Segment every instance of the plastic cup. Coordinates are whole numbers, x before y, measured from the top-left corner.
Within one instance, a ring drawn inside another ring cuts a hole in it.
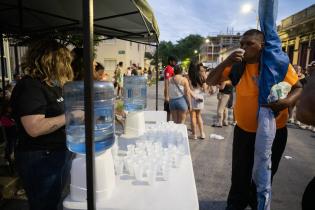
[[[169,180],[170,168],[169,163],[165,163],[165,161],[162,165],[162,176],[163,180],[167,181]]]
[[[129,152],[134,153],[135,147],[135,145],[134,144],[130,144],[128,145],[127,146],[127,151],[131,151]]]
[[[127,158],[127,162],[126,167],[128,171],[128,173],[130,176],[134,176],[135,175],[134,172],[133,164],[134,164],[133,160],[129,158],[128,160]]]
[[[115,165],[115,169],[116,175],[120,176],[121,175],[123,174],[124,162],[121,158],[116,158],[114,163]]]
[[[238,52],[242,54],[243,57],[245,53],[245,50],[241,48],[237,48],[234,52]]]
[[[146,169],[147,178],[149,185],[155,185],[156,181],[157,167],[155,166],[150,167],[147,171]]]
[[[143,166],[138,164],[134,164],[133,167],[136,180],[141,181],[143,180]]]

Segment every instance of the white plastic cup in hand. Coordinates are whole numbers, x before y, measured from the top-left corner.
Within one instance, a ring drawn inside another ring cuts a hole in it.
[[[244,56],[245,52],[245,50],[241,48],[237,48],[234,52],[240,53],[242,57]]]

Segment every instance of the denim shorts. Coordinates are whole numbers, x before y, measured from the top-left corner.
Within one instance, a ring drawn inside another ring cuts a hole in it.
[[[170,99],[169,104],[170,110],[173,111],[186,111],[188,110],[188,106],[186,101],[184,97],[184,96],[181,97],[173,99]]]

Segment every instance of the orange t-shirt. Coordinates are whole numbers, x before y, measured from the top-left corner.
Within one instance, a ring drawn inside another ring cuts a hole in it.
[[[258,126],[257,124],[258,102],[259,91],[258,87],[259,65],[258,63],[256,64],[247,64],[244,72],[239,82],[236,87],[236,99],[234,109],[234,113],[237,124],[240,128],[248,132],[256,132]],[[290,64],[286,75],[284,81],[289,83],[291,85],[295,85],[298,81],[298,76],[295,71],[292,65]],[[277,128],[284,128],[288,119],[288,108],[279,113],[276,119]],[[227,67],[223,73],[223,77],[228,78],[232,67]]]

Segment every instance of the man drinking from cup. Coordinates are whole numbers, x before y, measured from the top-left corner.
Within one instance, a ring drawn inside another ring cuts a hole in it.
[[[227,203],[227,210],[244,210],[249,204],[252,209],[257,209],[256,187],[252,180],[252,172],[254,160],[255,140],[258,123],[257,121],[259,89],[258,80],[259,82],[259,66],[261,59],[261,53],[264,47],[264,35],[260,30],[252,29],[243,34],[240,43],[241,49],[235,51],[225,60],[215,68],[214,73],[210,74],[207,79],[208,85],[214,86],[225,80],[231,80],[236,89],[236,100],[234,108],[234,112],[237,123],[234,129],[232,161],[232,171],[231,186]],[[288,108],[291,104],[295,103],[302,91],[302,87],[298,80],[298,76],[290,63],[284,81],[292,85],[291,91],[287,98],[278,100],[277,102],[268,105],[273,111],[279,113],[276,119],[277,128],[275,138],[272,147],[272,178],[278,169],[280,160],[285,148],[288,134],[286,124],[288,117]]]

